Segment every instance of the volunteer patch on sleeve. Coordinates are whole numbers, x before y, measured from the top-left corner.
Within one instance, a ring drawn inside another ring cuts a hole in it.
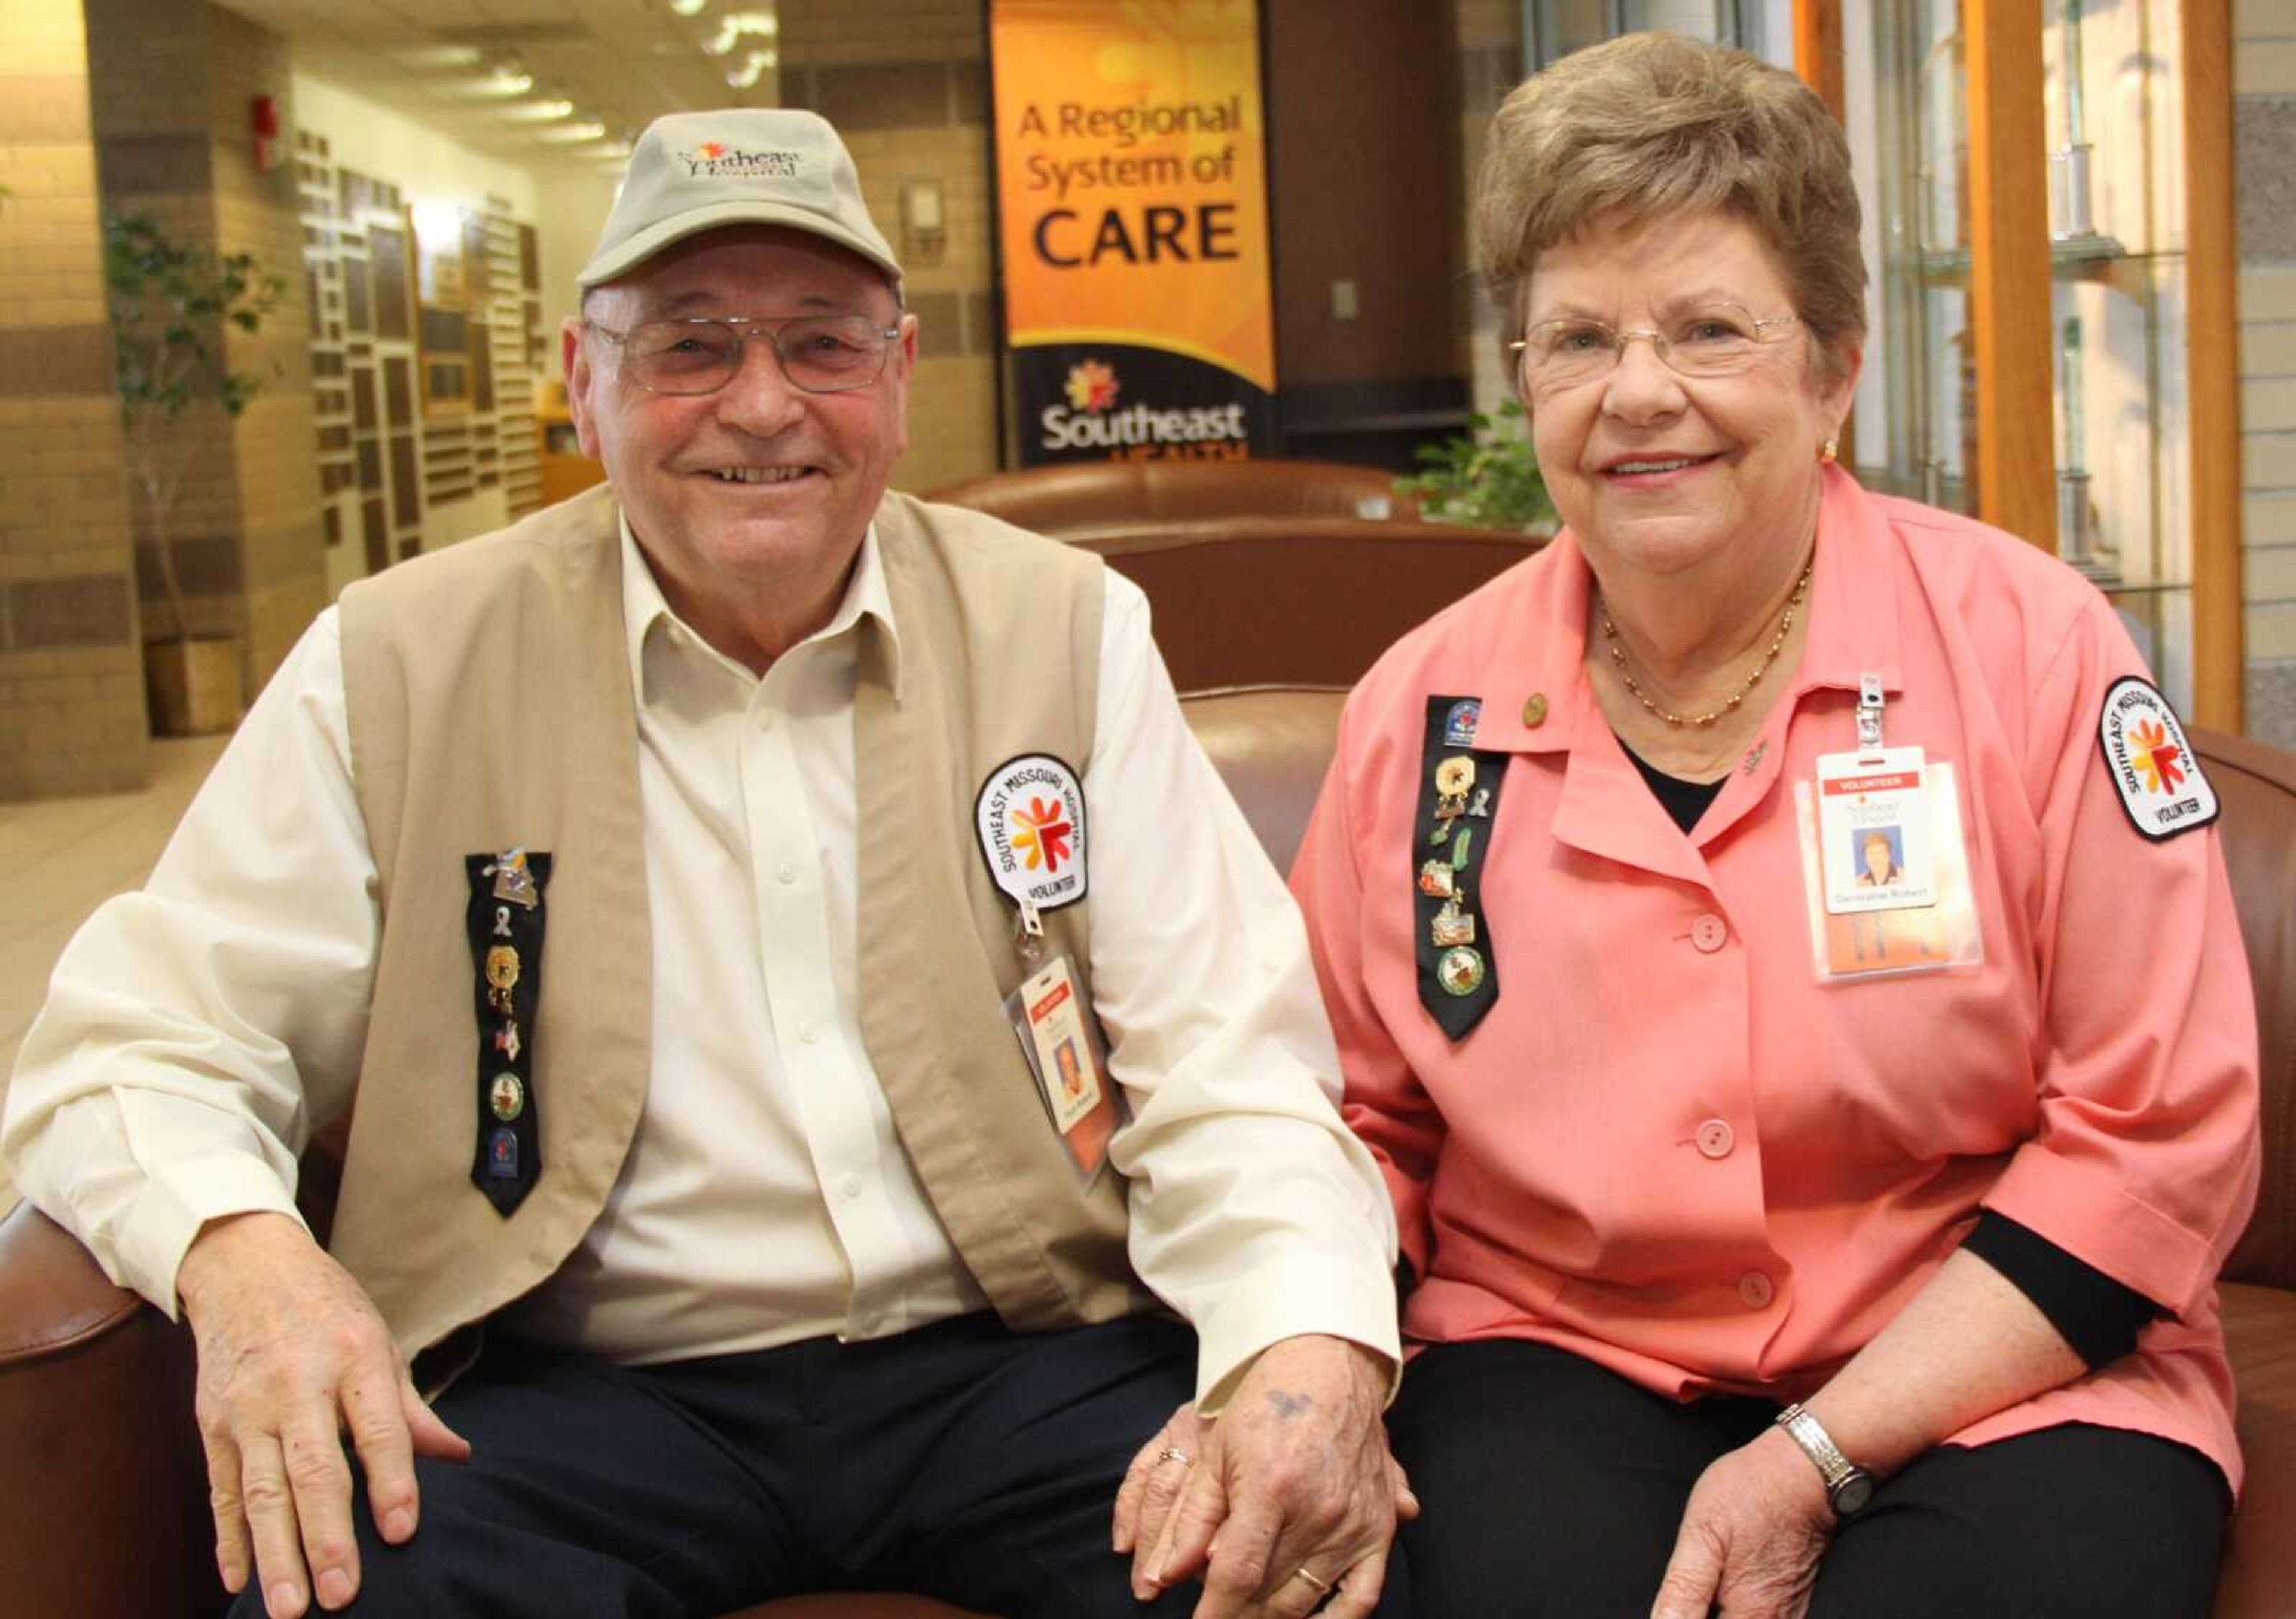
[[[2146,839],[2161,841],[2212,824],[2219,813],[2219,801],[2201,768],[2180,721],[2165,698],[2149,681],[2128,676],[2114,682],[2105,694],[2098,727],[2103,760],[2132,826]]]

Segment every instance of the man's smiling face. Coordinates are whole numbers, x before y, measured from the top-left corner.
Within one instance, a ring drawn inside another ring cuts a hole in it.
[[[745,346],[739,374],[716,392],[687,396],[649,392],[628,375],[616,342],[570,322],[566,341],[569,401],[585,452],[602,460],[636,534],[672,600],[737,599],[746,591],[843,572],[857,553],[906,439],[905,397],[915,347],[914,317],[904,316],[883,275],[864,259],[806,232],[747,225],[700,234],[666,250],[631,275],[592,291],[584,308],[588,322],[620,333],[651,319],[732,316],[770,325],[807,316],[857,315],[902,333],[882,374],[870,386],[838,393],[808,393],[788,382],[763,332]]]

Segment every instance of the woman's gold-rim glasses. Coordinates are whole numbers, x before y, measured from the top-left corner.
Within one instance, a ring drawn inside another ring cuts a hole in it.
[[[1721,300],[1700,302],[1660,328],[1618,328],[1592,316],[1565,316],[1538,323],[1508,346],[1517,361],[1521,380],[1527,391],[1540,392],[1584,384],[1609,375],[1621,361],[1630,341],[1647,339],[1656,357],[1677,374],[1695,379],[1734,374],[1751,366],[1775,330],[1799,324],[1793,313],[1759,318],[1741,304]]]

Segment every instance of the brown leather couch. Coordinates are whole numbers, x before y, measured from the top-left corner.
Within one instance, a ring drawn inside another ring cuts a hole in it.
[[[931,490],[926,498],[979,509],[1035,532],[1063,538],[1111,526],[1245,516],[1416,520],[1417,501],[1393,489],[1393,474],[1380,469],[1322,461],[1267,458],[1235,461],[1145,460],[1078,462],[993,474]]]
[[[190,1416],[190,1358],[184,1336],[133,1296],[110,1286],[78,1245],[27,1205],[0,1223],[0,1590],[25,1615],[206,1615],[217,1611],[200,1454]],[[2296,755],[2198,729],[2192,736],[2224,802],[2224,840],[2256,990],[2263,1058],[2264,1188],[2255,1216],[2225,1276],[2224,1314],[2241,1391],[2240,1429],[2250,1472],[2215,1610],[2218,1619],[2296,1619]],[[1332,749],[1341,694],[1331,689],[1281,688],[1199,693],[1186,699],[1190,719],[1278,866],[1289,867]],[[753,1619],[962,1619],[953,1608],[911,1598],[843,1597],[767,1604]]]

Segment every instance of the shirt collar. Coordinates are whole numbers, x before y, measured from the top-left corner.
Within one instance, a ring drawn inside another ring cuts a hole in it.
[[[669,606],[624,513],[619,513],[626,651],[635,691],[645,694],[644,652],[648,637],[658,624],[681,631],[684,643],[754,685],[757,678],[747,668],[712,647]],[[844,594],[830,621],[800,645],[828,641],[854,629],[866,618],[875,620],[884,642],[892,692],[898,699],[900,690],[900,646],[875,523],[868,528]]]

